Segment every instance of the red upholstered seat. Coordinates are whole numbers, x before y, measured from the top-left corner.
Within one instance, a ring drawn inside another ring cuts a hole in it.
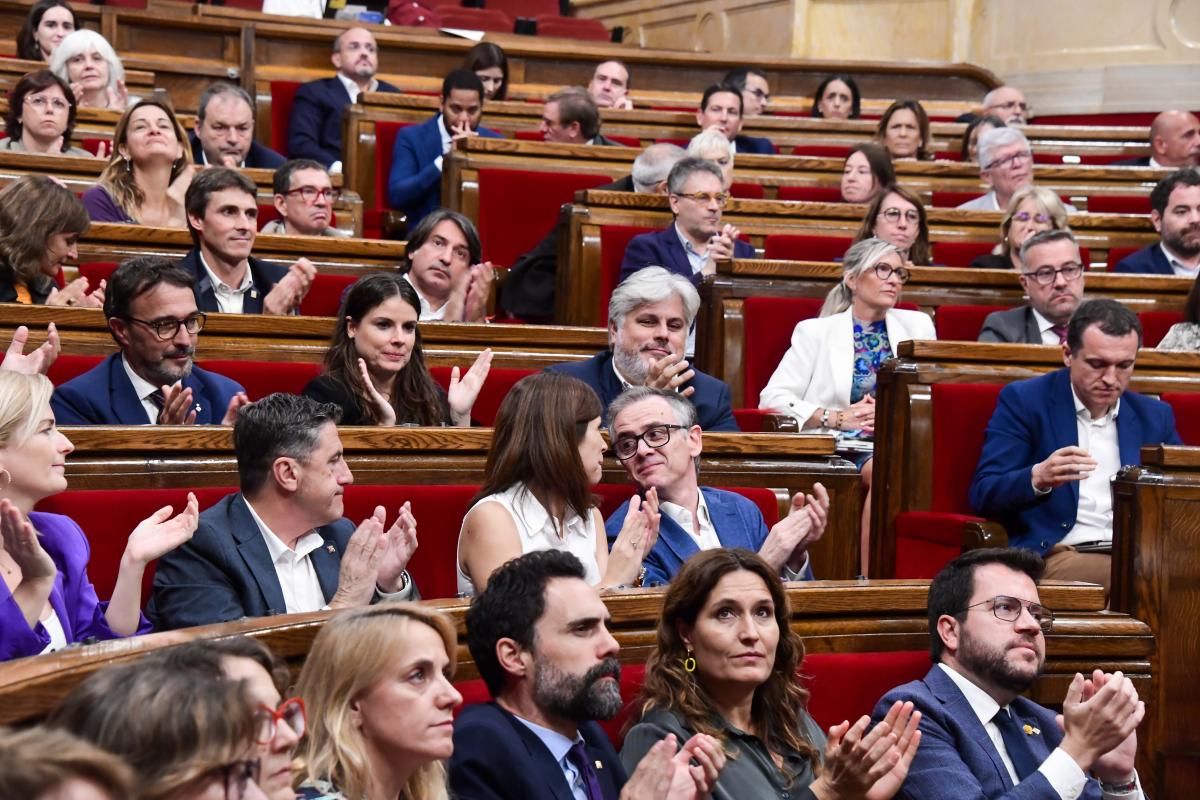
[[[224,6],[238,8],[254,11],[262,12],[263,0],[221,0]]]
[[[563,17],[554,12],[547,14],[540,14],[535,17],[538,36],[607,42],[611,41],[611,35],[601,20],[572,17]]]
[[[764,249],[766,259],[778,259],[812,261],[831,261],[841,259],[853,241],[851,237],[804,235],[771,234],[766,237]]]
[[[514,19],[519,17],[530,18],[536,18],[542,15],[559,16],[559,5],[557,0],[485,0],[484,4],[486,8],[502,12]]]
[[[765,198],[765,191],[762,184],[744,183],[735,182],[731,184],[730,193],[734,198],[754,200],[760,200]]]
[[[810,693],[807,709],[823,730],[847,720],[853,723],[863,715],[869,715],[880,698],[895,686],[924,677],[931,665],[928,650],[913,651],[838,653],[808,653],[800,669],[801,675]]]
[[[468,8],[449,6],[440,6],[439,10],[444,27],[472,30],[487,31],[501,33],[512,33],[514,29],[513,18],[501,11],[485,8]]]
[[[80,147],[93,155],[97,154],[102,146],[106,148],[106,152],[111,152],[107,149],[110,144],[109,140],[88,137],[80,139]]]
[[[526,141],[536,141],[540,142],[545,140],[544,134],[537,130],[523,130],[515,132],[515,139]]]
[[[288,151],[287,138],[291,112],[296,92],[302,84],[297,81],[270,81],[271,107],[271,136],[270,147],[277,152],[286,155]]]
[[[1143,329],[1143,337],[1142,346],[1149,348],[1156,347],[1166,335],[1172,325],[1183,322],[1183,312],[1169,311],[1143,311],[1137,313]]]
[[[793,148],[792,154],[798,156],[837,158],[843,159],[849,156],[851,146],[835,145],[815,145],[802,144]]]
[[[79,264],[78,270],[80,275],[87,278],[90,287],[96,287],[101,279],[107,281],[118,266],[118,262],[88,262]]]
[[[938,340],[961,341],[977,341],[985,319],[990,314],[996,311],[1006,310],[1007,306],[966,306],[944,305],[936,308],[935,323]]]
[[[995,245],[991,242],[936,242],[933,247],[933,259],[934,263],[952,267],[969,267],[973,258],[990,253]]]
[[[508,392],[517,381],[531,374],[537,373],[537,369],[492,367],[476,401],[472,411],[472,417],[484,426],[492,426],[500,404]],[[444,389],[448,389],[452,367],[439,365],[430,368],[431,375]],[[464,372],[471,366],[471,362],[464,362],[459,369]]]
[[[778,191],[778,200],[838,203],[844,202],[840,187],[806,186],[781,186]]]
[[[822,298],[775,297],[750,297],[743,302],[744,341],[742,358],[744,405],[749,408],[758,408],[760,391],[767,383],[789,347],[792,333],[798,321],[818,316],[823,302]]]
[[[1174,413],[1177,431],[1184,444],[1191,446],[1200,446],[1200,393],[1163,393],[1160,398],[1172,407]]]
[[[48,377],[55,386],[65,383],[93,368],[102,361],[104,357],[99,355],[76,355],[60,354],[48,371]]]
[[[1151,210],[1149,194],[1143,195],[1102,195],[1088,196],[1087,207],[1089,213],[1150,215]]]
[[[655,230],[636,226],[606,226],[600,229],[601,263],[600,283],[597,300],[599,307],[599,326],[608,326],[608,307],[611,295],[618,282],[621,264],[628,244],[635,236]]]
[[[376,148],[375,193],[375,204],[373,208],[364,208],[364,238],[382,238],[382,216],[389,208],[387,187],[392,165],[395,141],[399,130],[411,124],[407,122],[377,121],[375,127]]]
[[[764,427],[769,417],[774,416],[772,412],[755,408],[733,408],[733,414],[740,431],[747,433],[754,433],[771,432]]]
[[[312,286],[302,302],[300,308],[300,313],[305,316],[336,316],[339,310],[342,296],[346,289],[357,280],[357,276],[340,274],[319,274],[314,279]]]
[[[512,265],[520,255],[532,249],[555,227],[562,204],[573,202],[575,191],[596,187],[611,182],[611,176],[598,173],[552,172],[485,168],[479,170],[479,233],[484,246],[484,258],[504,267]]]
[[[252,402],[275,392],[300,394],[307,383],[320,374],[321,365],[316,363],[281,362],[240,360],[204,360],[196,362],[201,368],[230,378],[243,386]]]
[[[1142,249],[1141,247],[1113,247],[1108,250],[1106,270],[1112,272],[1119,263],[1128,256]]]
[[[967,192],[951,191],[933,191],[931,198],[931,206],[937,208],[955,208],[964,203],[979,197],[987,192],[981,188],[980,190]]]

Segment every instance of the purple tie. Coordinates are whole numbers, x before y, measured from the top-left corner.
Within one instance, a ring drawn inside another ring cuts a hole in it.
[[[593,768],[583,741],[577,741],[568,752],[567,757],[570,762],[578,772],[589,800],[605,800],[597,775]]]
[[[1068,330],[1067,325],[1053,325],[1051,331],[1057,335],[1060,344],[1066,343]]]

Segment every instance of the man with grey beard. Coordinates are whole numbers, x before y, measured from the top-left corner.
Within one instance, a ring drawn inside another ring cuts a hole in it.
[[[724,382],[691,367],[686,358],[687,338],[700,304],[699,294],[688,279],[659,266],[650,266],[637,271],[614,289],[609,306],[609,348],[586,361],[552,365],[548,370],[573,376],[587,383],[597,394],[605,408],[625,389],[636,385],[677,391],[695,406],[698,424],[705,431],[740,431],[732,413],[730,390]]]
[[[459,800],[659,800],[697,800],[709,795],[725,762],[724,750],[715,738],[700,733],[682,744],[670,737],[649,753],[629,777],[597,720],[612,718],[621,710],[619,645],[607,628],[610,615],[596,588],[586,582],[583,564],[568,551],[533,551],[508,562],[491,574],[485,590],[475,596],[466,615],[467,641],[473,659],[494,701],[467,707],[454,723],[454,752],[448,764],[450,794]]]
[[[121,349],[92,369],[55,389],[51,403],[58,425],[232,424],[239,408],[250,402],[241,386],[230,379],[193,366],[199,334],[207,317],[198,310],[193,290],[193,276],[166,258],[146,256],[125,261],[110,277],[104,308],[109,330]]]

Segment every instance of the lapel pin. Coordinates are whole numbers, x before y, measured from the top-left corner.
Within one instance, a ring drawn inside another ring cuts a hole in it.
[[[1040,735],[1040,729],[1028,724],[1024,724],[1023,729],[1024,733],[1028,736],[1033,735]]]
[[[603,769],[603,764],[598,759],[594,762],[596,770],[597,769]]]
[[[332,544],[327,544],[326,547],[327,552],[331,554],[336,554],[336,547]]]
[[[251,299],[257,299],[258,295],[257,291],[255,289],[251,289],[250,291],[250,295]]]

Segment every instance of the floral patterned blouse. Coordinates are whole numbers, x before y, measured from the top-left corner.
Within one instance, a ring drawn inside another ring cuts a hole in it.
[[[875,395],[876,377],[880,368],[893,354],[887,334],[886,319],[865,324],[854,318],[853,323],[854,359],[853,375],[850,399],[851,404],[857,403],[868,395]],[[860,430],[843,433],[844,438],[871,439],[870,435]]]

